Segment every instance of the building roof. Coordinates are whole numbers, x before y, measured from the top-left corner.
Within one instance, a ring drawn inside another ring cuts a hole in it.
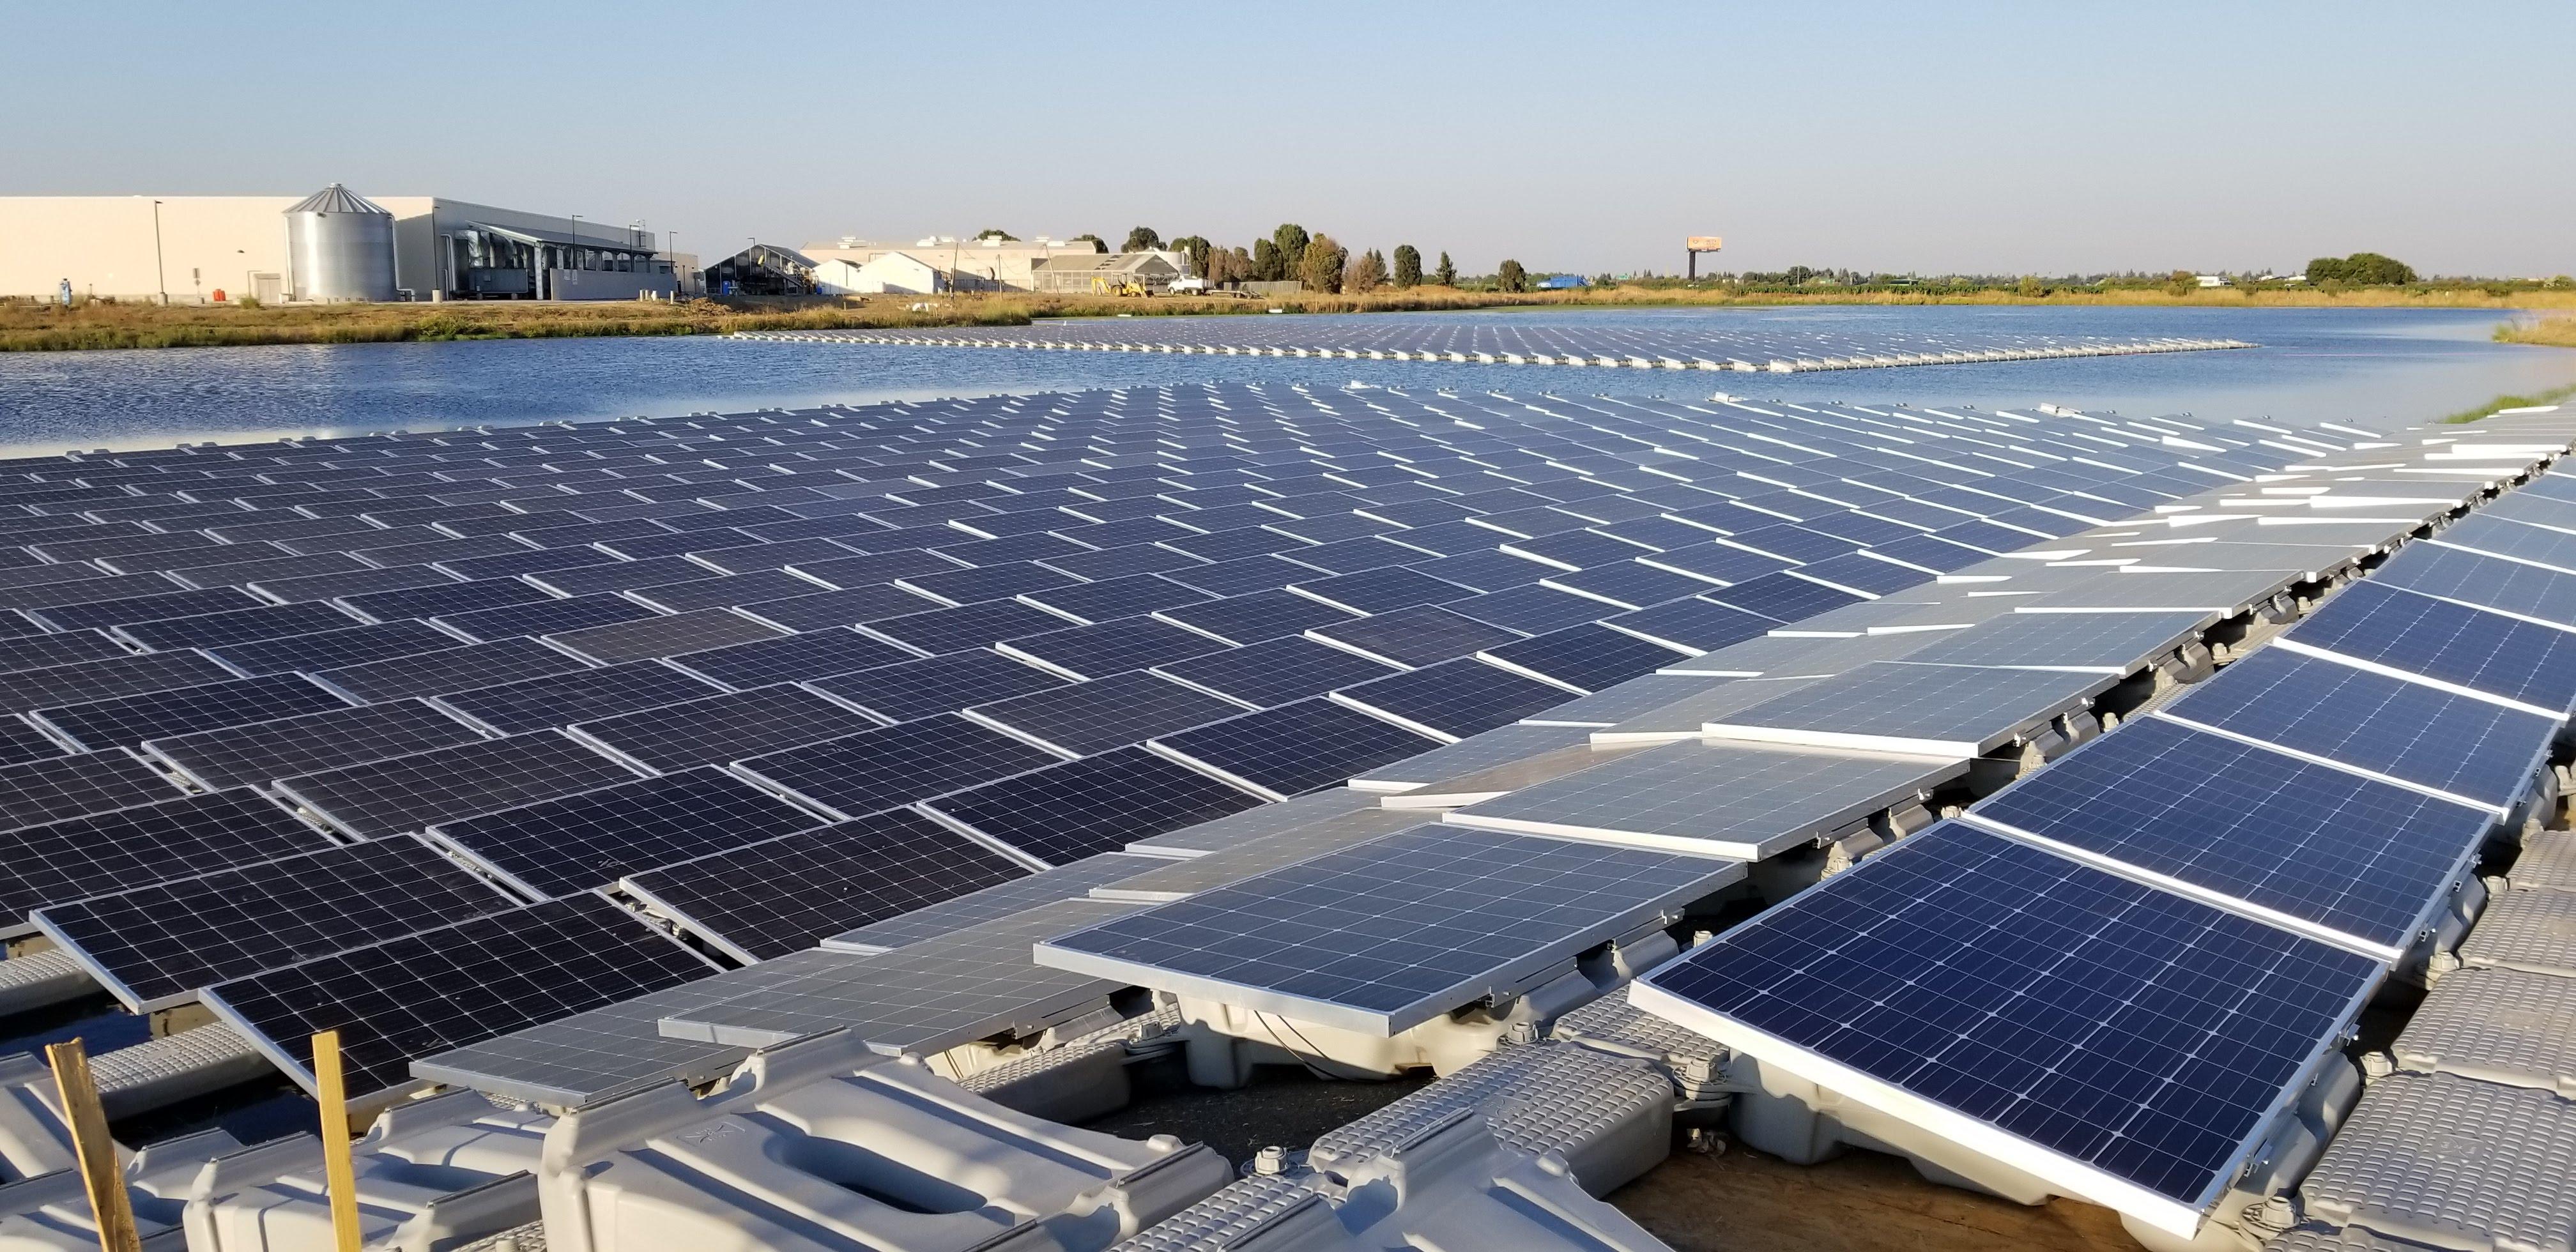
[[[1131,253],[1075,254],[1050,257],[1036,263],[1036,267],[1049,274],[1084,273],[1135,273],[1144,271],[1149,265],[1159,265],[1178,273],[1179,268],[1168,257],[1151,251]]]
[[[389,211],[336,182],[289,207],[287,213],[357,213],[392,216]]]

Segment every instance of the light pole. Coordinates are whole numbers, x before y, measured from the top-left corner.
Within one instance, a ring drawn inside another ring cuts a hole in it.
[[[156,252],[156,280],[159,290],[160,303],[165,306],[169,303],[167,291],[160,215],[159,210],[163,202],[157,198],[152,201]]]
[[[571,219],[570,242],[566,248],[563,268],[568,271],[576,267],[576,256],[579,245],[578,236],[579,214],[572,214]],[[555,295],[560,298],[559,289]]]

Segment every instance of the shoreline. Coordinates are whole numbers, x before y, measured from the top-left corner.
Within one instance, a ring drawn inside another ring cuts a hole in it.
[[[885,329],[1025,325],[1041,319],[1130,316],[1176,317],[1316,313],[1417,312],[1567,308],[1677,308],[1760,309],[1817,306],[2105,307],[2199,309],[2485,309],[2506,316],[2496,335],[2499,341],[2567,345],[2566,337],[2516,329],[2562,325],[2576,308],[2576,292],[2549,290],[2496,295],[2478,288],[2362,289],[2344,292],[2127,289],[2026,295],[2002,289],[1958,294],[1887,292],[1748,293],[1620,287],[1585,291],[1510,293],[1427,288],[1353,295],[1304,295],[1265,300],[1193,297],[1044,296],[1021,293],[936,297],[864,297],[844,302],[604,302],[596,305],[519,302],[243,307],[89,304],[67,311],[45,305],[0,302],[0,350],[30,352],[507,339],[721,335],[737,331]]]

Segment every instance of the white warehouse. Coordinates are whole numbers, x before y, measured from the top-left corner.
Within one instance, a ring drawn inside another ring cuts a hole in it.
[[[241,300],[517,298],[591,300],[669,297],[675,288],[672,268],[651,231],[428,196],[362,197],[336,184],[312,196],[0,196],[0,297],[55,299],[67,285],[73,297],[192,303]]]

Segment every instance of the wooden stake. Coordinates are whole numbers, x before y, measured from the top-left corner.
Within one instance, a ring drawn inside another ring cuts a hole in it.
[[[337,1252],[362,1252],[346,1093],[338,1031],[328,1030],[312,1036],[313,1069],[317,1083],[327,1192]]]
[[[80,1038],[47,1047],[47,1051],[72,1134],[85,1189],[92,1204],[102,1252],[140,1252],[140,1240],[118,1156]]]

